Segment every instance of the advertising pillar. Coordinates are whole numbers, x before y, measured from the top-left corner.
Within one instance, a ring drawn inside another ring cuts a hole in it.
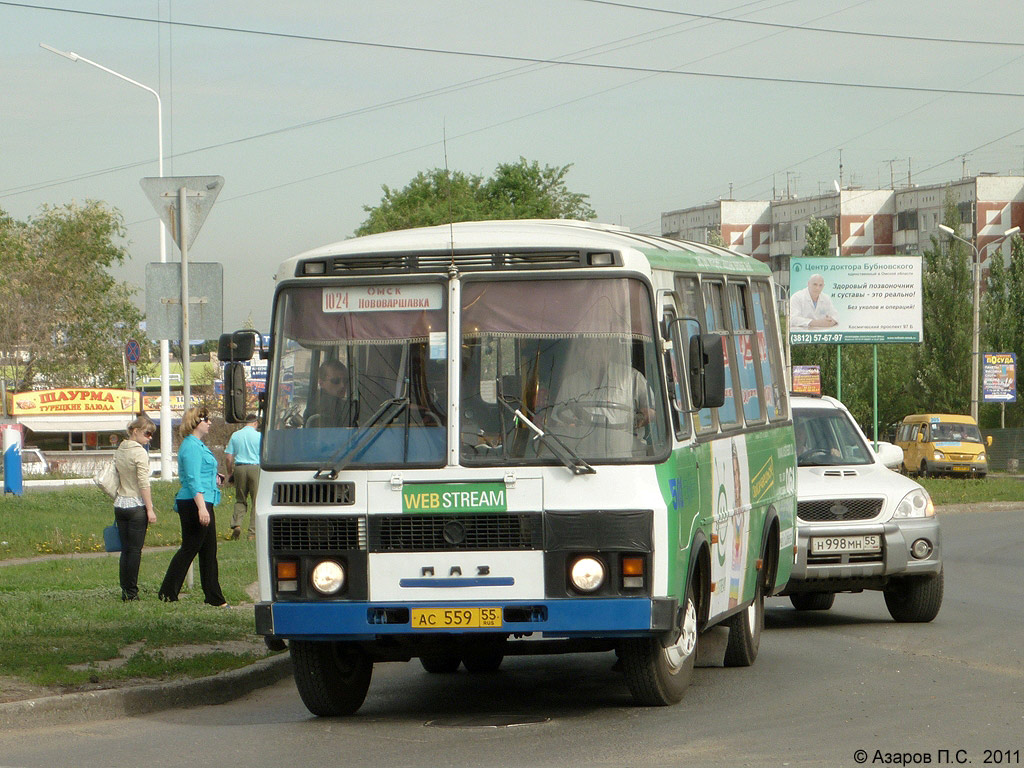
[[[2,435],[4,474],[4,493],[10,493],[20,496],[23,492],[22,458],[21,454],[22,440],[20,429],[15,425],[3,425]]]

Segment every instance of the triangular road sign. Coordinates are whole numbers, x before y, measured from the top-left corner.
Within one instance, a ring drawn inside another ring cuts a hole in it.
[[[176,244],[181,248],[181,243],[178,207],[181,188],[186,189],[185,224],[187,232],[186,248],[190,248],[224,184],[224,178],[220,176],[192,176],[190,177],[146,177],[139,181],[158,215],[169,229]]]

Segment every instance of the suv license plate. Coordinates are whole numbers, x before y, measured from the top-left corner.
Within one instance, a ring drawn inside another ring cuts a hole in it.
[[[415,608],[411,610],[411,629],[430,630],[473,628],[500,628],[502,624],[502,612],[500,607],[465,607],[459,608],[450,607],[446,608],[431,608],[427,609]]]
[[[881,551],[880,535],[844,536],[818,537],[810,539],[810,550],[812,554],[844,553],[849,552],[877,552]]]

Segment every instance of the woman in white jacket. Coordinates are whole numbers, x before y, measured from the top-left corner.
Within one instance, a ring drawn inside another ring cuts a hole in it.
[[[141,561],[141,556],[148,525],[156,522],[150,487],[150,465],[146,448],[155,431],[155,425],[146,415],[140,415],[127,426],[127,439],[121,441],[114,455],[114,462],[118,477],[118,488],[114,503],[115,520],[122,544],[119,573],[123,601],[138,600],[138,577]]]

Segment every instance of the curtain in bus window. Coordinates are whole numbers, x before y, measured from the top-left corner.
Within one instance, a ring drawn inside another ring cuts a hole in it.
[[[775,359],[776,350],[773,333],[772,318],[766,315],[765,308],[771,306],[768,293],[769,288],[766,283],[756,282],[753,286],[753,302],[754,316],[762,374],[763,391],[767,413],[770,419],[778,418],[781,414],[782,402],[781,392],[778,391],[781,379],[781,362]]]
[[[740,378],[742,408],[745,421],[750,424],[762,421],[760,399],[757,383],[757,374],[755,363],[756,352],[754,339],[749,327],[747,308],[748,295],[746,285],[738,283],[730,283],[730,311],[737,350],[737,362]]]
[[[716,332],[721,334],[725,361],[725,400],[723,405],[717,409],[719,422],[723,427],[739,423],[739,418],[732,375],[732,361],[734,356],[728,333],[724,320],[724,306],[723,285],[719,282],[710,281],[703,283],[706,314],[707,332]],[[703,410],[701,416],[702,427],[706,424]],[[706,421],[710,425],[710,417]]]

